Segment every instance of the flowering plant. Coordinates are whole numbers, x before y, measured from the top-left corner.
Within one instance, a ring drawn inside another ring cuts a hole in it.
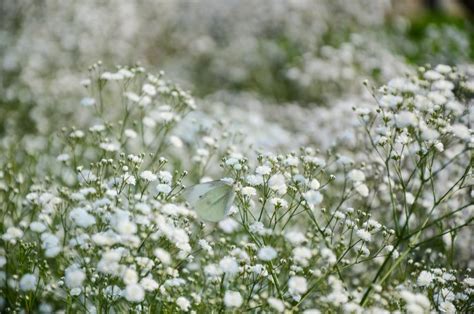
[[[469,269],[463,269],[470,249],[462,240],[472,236],[473,211],[472,132],[471,128],[473,84],[455,69],[444,65],[429,69],[422,68],[414,75],[393,80],[378,89],[367,87],[373,97],[372,103],[353,108],[359,123],[352,129],[355,145],[320,150],[307,146],[283,153],[256,150],[241,144],[236,132],[227,132],[225,123],[202,124],[191,116],[199,108],[190,94],[164,78],[163,74],[151,75],[142,67],[120,67],[115,71],[105,71],[99,62],[90,68],[89,77],[81,82],[89,94],[79,102],[86,110],[82,127],[63,127],[60,132],[44,137],[40,153],[17,147],[14,141],[5,140],[2,145],[7,153],[0,156],[0,193],[2,220],[0,224],[0,270],[1,306],[6,311],[126,312],[166,312],[257,311],[270,312],[303,311],[307,313],[342,311],[353,313],[372,312],[392,312],[467,311],[472,308],[473,279]],[[183,189],[193,183],[209,181],[211,177],[232,181],[236,197],[229,215],[215,224],[204,222],[182,197]]]

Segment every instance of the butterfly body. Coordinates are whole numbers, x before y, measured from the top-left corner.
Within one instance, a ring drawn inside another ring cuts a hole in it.
[[[217,222],[223,219],[228,214],[233,202],[235,195],[232,184],[222,180],[208,182],[194,185],[185,189],[183,195],[196,212],[201,219],[212,222]]]

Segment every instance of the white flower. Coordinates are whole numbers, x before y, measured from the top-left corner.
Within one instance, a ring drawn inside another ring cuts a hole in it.
[[[271,189],[275,191],[279,194],[282,195],[286,193],[287,191],[287,187],[285,181],[285,177],[281,174],[275,174],[269,179],[268,184],[270,188]]]
[[[81,288],[84,280],[86,279],[86,275],[85,272],[76,265],[72,265],[65,270],[65,282],[67,287],[71,289],[76,288]]]
[[[257,167],[255,172],[257,173],[255,174],[262,175],[267,175],[271,173],[271,168],[265,165],[261,166],[259,166]]]
[[[221,276],[223,272],[222,271],[220,267],[217,266],[219,265],[213,264],[209,264],[204,267],[204,272],[208,277],[215,278]]]
[[[127,129],[124,131],[124,135],[129,138],[131,139],[135,139],[137,136],[137,132],[136,132],[132,129]]]
[[[158,289],[159,285],[153,278],[149,277],[145,277],[140,281],[140,285],[147,291],[154,291],[154,290]]]
[[[474,278],[468,277],[463,280],[463,281],[467,286],[474,287]]]
[[[125,183],[129,185],[135,186],[136,184],[136,180],[135,176],[132,175],[128,173],[126,173],[123,175]]]
[[[360,184],[356,184],[355,189],[362,197],[367,197],[369,194],[369,190],[366,184],[358,183]]]
[[[143,171],[140,175],[140,177],[144,180],[148,182],[152,182],[157,180],[157,175],[153,174],[151,171],[145,170],[147,171]]]
[[[456,308],[453,303],[452,303],[448,301],[445,301],[440,303],[439,308],[440,312],[445,313],[451,314],[455,314],[456,312]]]
[[[176,303],[181,310],[187,312],[191,306],[191,304],[189,300],[182,296],[177,298]]]
[[[70,219],[74,221],[76,225],[77,225],[83,228],[87,228],[95,224],[96,220],[94,216],[90,214],[83,208],[76,208],[71,211],[69,215]]]
[[[417,279],[417,285],[422,287],[430,285],[433,279],[433,274],[427,271],[422,271],[419,275]]]
[[[14,227],[8,227],[7,232],[2,235],[2,239],[6,241],[15,240],[23,237],[24,234],[22,230],[18,228]]]
[[[307,282],[305,278],[300,276],[294,276],[289,279],[288,284],[288,288],[289,292],[293,295],[300,295],[304,294],[307,290]]]
[[[124,95],[126,98],[133,102],[139,102],[140,98],[141,97],[136,94],[137,93],[129,92],[125,92]]]
[[[73,296],[77,296],[81,294],[82,290],[81,288],[77,287],[78,288],[73,288],[70,290],[70,294]]]
[[[370,242],[371,240],[371,233],[364,229],[358,229],[356,233],[359,238],[363,241],[366,242]]]
[[[35,221],[30,224],[30,229],[35,232],[40,233],[44,232],[46,230],[46,226],[42,223],[37,221]]]
[[[170,185],[166,184],[158,184],[156,187],[157,191],[160,193],[166,194],[170,193],[172,189]]]
[[[277,312],[281,313],[282,312],[286,309],[285,308],[284,302],[279,299],[271,297],[267,299],[268,304]]]
[[[144,84],[142,88],[143,92],[148,95],[151,96],[155,96],[156,94],[156,89],[153,85],[149,84]]]
[[[333,251],[331,249],[327,248],[323,248],[320,253],[322,258],[328,263],[328,264],[333,265],[337,262],[337,258]]]
[[[299,161],[298,157],[294,156],[288,156],[286,160],[285,161],[285,165],[290,166],[297,166],[299,163]]]
[[[471,136],[470,135],[470,131],[467,126],[466,126],[462,124],[456,124],[451,127],[451,129],[452,133],[457,137],[458,137],[464,140],[469,140]]]
[[[270,261],[276,258],[277,256],[277,252],[273,247],[267,246],[263,246],[265,247],[260,248],[258,252],[258,258],[264,261]]]
[[[36,288],[38,281],[38,279],[36,275],[32,274],[26,274],[22,276],[22,277],[19,284],[22,291],[34,291]]]
[[[349,172],[348,177],[351,180],[357,182],[361,182],[365,181],[365,174],[361,171],[357,169],[354,169]]]
[[[443,78],[443,75],[436,71],[432,70],[429,70],[425,72],[423,76],[424,76],[425,79],[432,81],[438,80]]]
[[[119,150],[120,146],[120,144],[113,142],[104,142],[99,145],[99,147],[106,151],[110,152],[114,152]]]
[[[308,266],[308,262],[309,260],[312,256],[311,250],[305,247],[298,247],[294,249],[293,250],[293,258],[295,261],[297,263],[304,267]]]
[[[132,268],[129,268],[125,269],[123,274],[122,277],[123,280],[126,285],[134,284],[138,282],[138,276],[137,272],[133,269]]]
[[[442,74],[446,74],[452,71],[452,68],[448,65],[440,64],[435,67],[435,71],[436,71]]]
[[[289,231],[285,234],[285,238],[293,245],[299,245],[307,240],[304,234],[298,231]]]
[[[260,175],[248,175],[246,178],[247,183],[250,185],[254,186],[258,186],[263,184],[263,177]]]
[[[397,127],[401,128],[405,128],[411,126],[416,126],[418,120],[416,115],[412,112],[406,111],[401,111],[400,113],[396,115],[396,123]]]
[[[320,182],[316,179],[314,179],[310,181],[309,187],[313,190],[318,190],[320,187]]]
[[[256,221],[249,226],[249,231],[253,233],[255,233],[259,235],[269,235],[272,233],[272,229],[266,228],[262,222]]]
[[[241,306],[243,302],[243,299],[240,293],[236,291],[232,291],[228,290],[225,292],[224,299],[224,303],[227,308],[237,308]]]
[[[303,194],[303,196],[308,205],[312,208],[316,205],[320,205],[323,200],[323,195],[318,191],[313,190],[309,190]]]
[[[277,207],[285,209],[288,207],[288,203],[285,199],[274,197],[270,199],[270,203],[275,207]]]
[[[434,145],[434,146],[439,152],[443,152],[444,151],[444,147],[443,143],[439,142]]]
[[[61,249],[60,245],[60,241],[58,237],[50,233],[45,233],[41,234],[42,246],[45,251],[45,255],[48,257],[54,257],[58,255],[60,253]]]
[[[172,180],[173,177],[171,173],[167,171],[160,171],[158,175],[161,182],[168,184],[171,184]]]
[[[154,254],[163,264],[168,265],[171,263],[171,256],[168,252],[163,249],[159,248],[156,248],[153,252]]]
[[[219,264],[220,267],[223,272],[230,276],[233,276],[239,272],[239,266],[234,257],[226,257],[222,258]]]
[[[403,101],[403,98],[400,96],[389,95],[385,95],[383,96],[382,96],[379,102],[382,107],[394,108]]]
[[[120,219],[117,224],[116,229],[121,235],[131,235],[136,233],[137,231],[137,225],[134,223],[125,218],[121,219]]]
[[[142,286],[138,284],[134,283],[134,284],[127,285],[125,289],[124,294],[126,300],[132,302],[136,302],[138,303],[143,301],[145,296],[145,292]]]
[[[239,223],[233,219],[229,217],[228,217],[224,219],[220,221],[219,221],[218,225],[221,230],[225,233],[226,233],[230,234],[239,229]]]
[[[243,187],[241,190],[242,195],[250,197],[253,196],[257,195],[256,189],[252,187],[248,186],[247,187]]]

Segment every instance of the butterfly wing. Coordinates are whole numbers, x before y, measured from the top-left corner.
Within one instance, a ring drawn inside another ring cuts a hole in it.
[[[186,201],[187,201],[192,205],[193,205],[200,199],[201,199],[204,194],[213,189],[219,186],[223,183],[221,180],[214,180],[216,181],[212,181],[198,184],[185,188],[182,194]]]
[[[184,194],[185,199],[191,204],[200,218],[207,221],[217,222],[223,219],[228,213],[234,199],[234,192],[232,186],[226,182],[219,180],[200,184],[198,184],[187,189]]]

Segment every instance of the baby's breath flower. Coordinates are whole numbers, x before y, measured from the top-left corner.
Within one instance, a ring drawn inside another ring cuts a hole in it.
[[[131,302],[138,303],[142,302],[144,300],[145,296],[145,292],[141,285],[134,283],[127,285],[124,291],[124,295],[126,300]]]
[[[307,290],[307,282],[305,278],[300,276],[294,276],[289,279],[288,283],[288,287],[289,291],[292,295],[296,295],[296,296],[304,294]]]
[[[284,303],[280,300],[276,298],[271,297],[267,299],[268,304],[272,307],[272,309],[279,313],[284,312],[285,308],[285,307]]]
[[[26,274],[21,277],[19,285],[20,285],[20,289],[24,291],[33,291],[35,290],[38,283],[38,277],[34,274]]]
[[[76,265],[72,265],[65,270],[65,282],[67,287],[71,289],[76,288],[81,288],[85,279],[86,279],[86,275],[82,269],[81,269]]]
[[[262,247],[258,252],[258,258],[264,261],[270,261],[276,258],[277,256],[277,252],[274,248],[269,246],[264,246],[266,247]]]
[[[176,303],[180,309],[181,310],[185,312],[186,312],[190,309],[191,305],[190,301],[186,298],[181,296],[176,299]]]
[[[148,182],[152,182],[157,180],[157,175],[153,174],[151,171],[145,170],[147,171],[143,171],[140,175],[140,177],[144,180]]]
[[[227,290],[225,293],[224,298],[224,303],[227,308],[237,308],[241,306],[243,302],[243,299],[240,293],[236,291]]]
[[[358,229],[356,233],[359,238],[363,241],[367,242],[371,242],[372,238],[371,233],[364,229]]]

